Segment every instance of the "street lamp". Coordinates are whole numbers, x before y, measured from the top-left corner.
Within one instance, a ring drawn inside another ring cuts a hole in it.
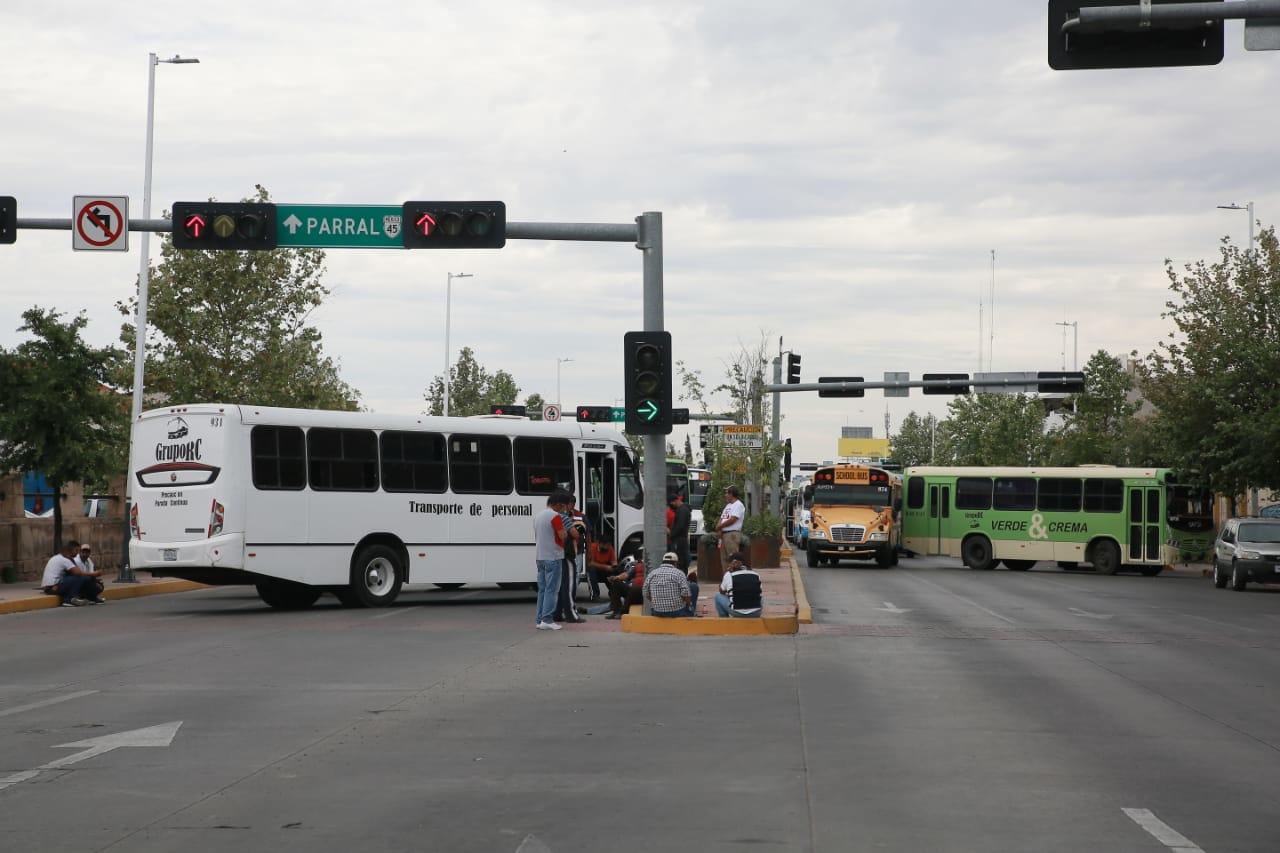
[[[557,408],[562,408],[561,403],[561,364],[574,361],[574,358],[565,358],[557,357],[557,384],[556,388],[557,392],[556,399],[556,404]]]
[[[141,413],[143,404],[145,355],[149,275],[149,230],[142,230],[140,238],[140,266],[136,315],[134,376],[131,415],[129,470],[126,474],[126,527],[131,504],[132,430]],[[200,60],[196,58],[184,58],[177,55],[161,61],[154,52],[148,54],[148,90],[142,219],[150,220],[153,149],[155,69],[158,64],[197,64]],[[136,581],[128,560],[128,538],[126,534],[125,541],[125,552],[121,570],[117,580],[123,582]]]
[[[453,278],[473,277],[473,274],[463,273],[455,274],[450,271],[447,275],[445,342],[445,355],[446,353],[444,380],[444,395],[443,416],[449,416],[450,402],[450,365],[451,361],[450,350],[450,325],[451,303],[451,284]]]
[[[1218,209],[1233,210],[1246,210],[1248,214],[1249,236],[1248,251],[1251,258],[1254,246],[1254,201],[1249,201],[1244,207],[1237,204],[1223,205],[1217,205]]]
[[[1055,324],[1064,327],[1063,362],[1063,369],[1065,372],[1065,341],[1066,327],[1071,327],[1073,330],[1073,371],[1078,370],[1078,321],[1062,321]]]

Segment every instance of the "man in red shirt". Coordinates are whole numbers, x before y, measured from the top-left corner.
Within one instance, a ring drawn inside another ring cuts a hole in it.
[[[623,563],[622,571],[607,578],[606,583],[609,591],[611,611],[606,618],[614,620],[619,619],[628,611],[631,604],[642,604],[645,569],[644,563],[629,556]]]

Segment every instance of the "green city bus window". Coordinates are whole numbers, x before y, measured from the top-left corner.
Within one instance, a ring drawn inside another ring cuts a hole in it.
[[[1084,483],[1083,506],[1084,512],[1105,512],[1114,513],[1122,511],[1124,502],[1123,481],[1116,479],[1086,479]]]
[[[992,505],[992,479],[985,477],[959,477],[956,482],[956,508],[960,510],[990,510]]]
[[[1081,508],[1082,491],[1080,479],[1072,479],[1040,478],[1038,485],[1037,508],[1042,511],[1079,512]]]
[[[999,478],[995,479],[993,507],[998,510],[1031,510],[1035,508],[1036,482],[1032,477],[1024,478]]]
[[[921,509],[924,505],[924,478],[917,476],[908,478],[908,508],[913,509]]]

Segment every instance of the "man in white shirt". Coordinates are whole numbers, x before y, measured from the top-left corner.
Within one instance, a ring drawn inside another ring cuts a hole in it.
[[[60,597],[62,606],[80,606],[89,602],[82,594],[86,580],[92,580],[77,573],[79,570],[73,559],[79,548],[79,542],[72,540],[65,542],[60,553],[53,555],[46,565],[42,579],[42,589],[47,594],[55,594]]]
[[[103,573],[96,570],[91,557],[91,546],[87,543],[81,543],[78,554],[74,559],[74,563],[79,570],[78,574],[86,576],[92,579],[92,583],[85,583],[84,597],[95,603],[104,603],[105,599],[102,596],[104,585],[101,579]]]
[[[720,540],[722,561],[727,565],[732,557],[741,549],[741,534],[745,513],[745,508],[740,498],[736,486],[729,485],[724,492],[726,503],[716,528],[716,533]]]

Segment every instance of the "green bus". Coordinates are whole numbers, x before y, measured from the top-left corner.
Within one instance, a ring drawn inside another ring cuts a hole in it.
[[[1007,467],[949,467],[919,466],[905,471],[903,518],[903,546],[916,554],[960,557],[971,569],[988,570],[1003,562],[1010,570],[1027,570],[1038,561],[1055,561],[1063,569],[1089,562],[1099,574],[1131,569],[1152,577],[1171,564],[1205,560],[1215,540],[1211,494],[1204,489],[1178,484],[1171,470],[1159,468],[1125,468],[1102,466],[1025,468]]]

